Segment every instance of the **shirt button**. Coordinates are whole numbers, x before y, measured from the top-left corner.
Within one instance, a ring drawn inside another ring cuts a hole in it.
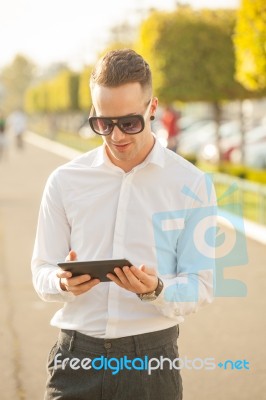
[[[110,342],[106,342],[105,344],[104,342],[104,346],[106,350],[111,348],[112,344]]]

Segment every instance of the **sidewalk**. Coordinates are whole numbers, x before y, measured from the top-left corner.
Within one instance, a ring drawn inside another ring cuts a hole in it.
[[[10,152],[8,161],[0,164],[0,295],[0,305],[1,309],[0,320],[1,346],[0,351],[0,368],[1,376],[0,391],[2,400],[42,400],[46,376],[46,358],[50,347],[56,339],[57,330],[49,326],[49,321],[55,310],[59,308],[60,304],[45,303],[40,300],[33,289],[31,281],[30,262],[34,239],[39,205],[44,184],[49,174],[53,169],[67,160],[26,144],[25,151],[19,152],[14,150]]]
[[[42,149],[27,143],[23,152],[13,150],[7,162],[0,164],[0,330],[1,337],[0,362],[1,383],[0,388],[1,400],[42,400],[46,376],[45,366],[48,353],[57,335],[57,330],[49,326],[49,321],[53,313],[62,305],[41,302],[31,286],[30,261],[36,226],[39,205],[44,185],[49,173],[60,164],[66,162],[66,158]],[[226,277],[239,279],[247,285],[249,295],[245,298],[217,298],[213,304],[186,318],[185,323],[180,326],[180,335],[179,346],[181,358],[191,360],[209,358],[213,358],[217,361],[234,360],[248,360],[250,369],[219,369],[208,370],[199,367],[200,361],[195,361],[196,368],[182,370],[184,390],[184,400],[266,400],[266,368],[265,364],[266,350],[265,342],[266,320],[266,285],[265,281],[266,253],[265,245],[248,239],[249,265],[246,267],[237,267],[226,270]]]

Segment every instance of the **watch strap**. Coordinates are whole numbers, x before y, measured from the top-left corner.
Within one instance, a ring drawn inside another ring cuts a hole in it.
[[[164,285],[161,279],[158,276],[158,284],[155,290],[151,292],[147,293],[145,293],[137,294],[137,295],[141,300],[146,301],[152,301],[156,299],[162,291],[164,286]]]

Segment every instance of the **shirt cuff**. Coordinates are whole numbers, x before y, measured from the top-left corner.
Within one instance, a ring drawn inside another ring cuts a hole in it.
[[[177,285],[179,283],[187,282],[187,278],[182,277],[166,278],[162,278],[160,275],[160,278],[162,281],[164,285],[163,289],[156,299],[152,302],[156,307],[161,308],[172,306],[175,308],[175,315],[181,315],[181,311],[176,301],[172,301],[167,299],[165,295],[165,293],[168,287],[173,285]]]

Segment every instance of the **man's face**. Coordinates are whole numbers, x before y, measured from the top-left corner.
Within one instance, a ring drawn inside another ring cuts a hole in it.
[[[134,135],[125,134],[115,125],[111,134],[103,137],[107,153],[112,162],[126,171],[129,171],[144,160],[152,149],[154,143],[154,139],[151,131],[150,120],[150,116],[154,115],[157,105],[157,99],[155,98],[150,102],[151,99],[147,90],[143,90],[139,83],[130,83],[115,87],[106,87],[95,85],[92,91],[92,98],[97,116],[106,117],[117,117],[126,116],[134,114],[144,114],[150,101],[149,109],[146,114],[144,131]]]

